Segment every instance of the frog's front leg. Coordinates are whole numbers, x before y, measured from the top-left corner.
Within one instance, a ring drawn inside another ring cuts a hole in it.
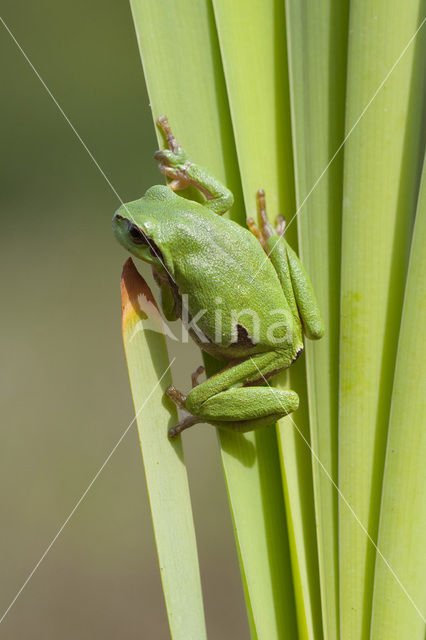
[[[205,205],[211,210],[221,215],[230,209],[233,203],[233,197],[232,193],[205,169],[191,162],[188,158],[186,153],[179,144],[173,134],[166,116],[161,116],[156,122],[162,130],[167,141],[169,149],[156,151],[155,157],[159,162],[160,171],[172,181],[168,185],[174,190],[179,190],[184,189],[192,185],[199,189],[206,199]]]
[[[169,396],[190,414],[169,432],[169,436],[174,437],[193,424],[205,421],[219,427],[239,432],[243,432],[263,427],[276,421],[283,416],[297,409],[298,405],[298,396],[294,391],[273,389],[269,387],[251,386],[234,386],[238,384],[244,385],[263,380],[263,376],[268,377],[278,372],[289,364],[286,354],[277,351],[260,354],[225,369],[191,390],[189,394],[185,396],[172,387],[169,391]]]

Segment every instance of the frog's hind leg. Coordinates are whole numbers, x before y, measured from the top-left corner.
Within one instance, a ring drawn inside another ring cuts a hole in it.
[[[292,356],[285,352],[271,351],[252,356],[246,360],[233,364],[191,390],[185,400],[185,408],[192,414],[212,423],[221,422],[227,423],[268,418],[269,422],[273,421],[277,415],[282,415],[297,408],[298,400],[297,395],[292,391],[284,392],[258,385],[265,379],[272,376],[291,364]],[[254,384],[258,386],[243,386]]]
[[[297,394],[291,390],[279,390],[268,386],[266,387],[244,387],[229,389],[210,398],[201,406],[197,415],[188,414],[174,427],[169,430],[168,434],[170,438],[174,438],[184,430],[198,423],[207,422],[217,427],[241,433],[265,427],[274,423],[281,418],[298,409],[299,400]]]
[[[258,383],[287,367],[291,362],[291,355],[278,350],[257,354],[241,362],[233,363],[218,373],[192,389],[187,396],[172,387],[167,392],[174,402],[197,420],[191,423],[207,421],[217,426],[224,421],[224,427],[233,428],[231,422],[245,422],[246,430],[258,426],[249,427],[247,421],[251,421],[261,419],[260,423],[252,423],[260,426],[273,422],[277,415],[282,415],[297,408],[298,400],[297,395],[293,392],[283,392],[260,386],[243,387],[247,384]],[[185,422],[185,428],[190,425]],[[242,430],[241,424],[237,430]],[[281,397],[281,393],[288,394]],[[178,433],[182,430],[180,425]],[[268,405],[264,404],[269,401]]]
[[[205,421],[221,427],[236,431],[246,431],[259,428],[275,422],[280,418],[298,409],[299,400],[297,394],[291,390],[280,390],[267,386],[265,387],[244,387],[234,388],[221,392],[206,400],[198,410],[197,416]]]

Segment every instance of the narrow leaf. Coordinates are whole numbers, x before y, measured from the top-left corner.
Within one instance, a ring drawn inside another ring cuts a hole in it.
[[[312,3],[307,0],[287,0],[286,6],[296,185],[297,211],[288,224],[298,224],[300,255],[311,277],[326,329],[325,336],[317,343],[306,341],[310,425],[312,446],[317,458],[313,457],[313,466],[324,638],[329,639],[339,638],[338,583],[338,495],[329,477],[337,484],[337,453],[339,316],[341,211],[343,179],[343,153],[337,153],[344,136],[348,1]]]
[[[425,635],[426,599],[426,556],[424,550],[426,535],[426,474],[425,470],[426,450],[426,404],[424,391],[426,387],[426,338],[425,334],[426,296],[426,166],[425,162],[413,238],[399,342],[390,421],[384,479],[378,546],[381,553],[376,555],[376,565],[371,638],[375,640],[382,638],[409,638],[413,640],[423,640]]]
[[[265,189],[268,213],[272,221],[278,214],[292,215],[295,207],[285,26],[284,6],[269,0],[250,0],[244,4],[244,12],[239,5],[220,0],[213,1],[234,129],[247,214],[256,218],[256,191],[260,188]],[[300,408],[294,416],[281,420],[277,431],[279,452],[282,462],[282,477],[286,508],[297,615],[298,638],[317,638],[321,625],[321,617],[312,480],[311,453],[293,424],[293,420],[309,441],[309,425],[307,413],[305,366],[302,360],[291,367],[290,382],[300,396]],[[292,587],[284,584],[275,596],[280,607],[286,606]],[[292,232],[285,237],[297,247],[295,225]],[[276,384],[288,387],[286,377]],[[259,432],[257,438],[266,437]]]
[[[350,9],[346,132],[349,136],[345,146],[344,195],[342,253],[339,458],[339,487],[373,540],[377,537],[383,471],[396,351],[410,241],[423,151],[419,134],[421,127],[425,56],[420,49],[424,33],[415,38],[424,1],[408,0],[401,12],[401,3],[396,0],[381,2],[357,0]],[[375,556],[375,549],[348,507],[340,501],[340,586],[341,632],[343,638],[369,638]]]
[[[163,589],[171,633],[173,640],[202,639],[206,636],[198,560],[188,481],[183,456],[181,440],[169,441],[166,430],[177,422],[176,410],[165,394],[165,390],[171,383],[170,368],[164,336],[161,332],[161,318],[150,290],[130,259],[124,265],[121,284],[122,296],[122,331],[136,415],[161,574]]]

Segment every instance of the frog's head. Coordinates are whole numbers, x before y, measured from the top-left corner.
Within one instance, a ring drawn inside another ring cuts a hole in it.
[[[115,212],[113,219],[113,229],[116,237],[121,244],[135,256],[151,264],[160,270],[164,270],[164,259],[161,247],[162,243],[162,234],[161,230],[164,219],[164,201],[177,196],[167,187],[158,185],[149,189],[144,196],[137,200],[123,205]]]

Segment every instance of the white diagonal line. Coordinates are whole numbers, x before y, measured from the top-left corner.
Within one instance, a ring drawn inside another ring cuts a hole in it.
[[[116,189],[98,162],[59,103],[22,47],[2,17],[0,15],[0,20],[14,42],[37,77],[52,100],[60,112],[95,165],[119,201],[125,209],[130,219],[135,223],[136,223],[132,215],[127,206],[123,201]],[[155,246],[150,241],[147,237],[148,244],[170,277],[173,282],[175,282],[172,276],[164,263]]]
[[[89,484],[59,529],[26,579],[5,611],[0,619],[1,624],[29,582],[70,520],[87,495],[93,485],[125,437],[137,418],[166,374],[169,370],[176,358],[174,357],[136,413],[134,417],[126,428],[117,442],[101,466],[98,470]]]
[[[306,202],[312,194],[347,141],[383,87],[405,54],[416,37],[426,21],[426,17],[425,16],[415,32],[410,38],[401,53],[396,60],[362,111],[325,167],[306,196],[305,197],[286,226],[286,232],[294,220],[300,213]],[[271,255],[278,243],[275,243],[273,247],[266,257],[253,277],[251,281],[255,279],[261,270],[267,259],[269,259]]]
[[[287,417],[290,419],[294,427],[305,443],[313,456],[337,492],[339,496],[345,504],[379,555],[382,559],[392,575],[424,623],[426,623],[426,619],[423,614],[390,564],[379,548],[358,516],[322,462],[290,415],[286,411],[275,389],[271,386],[262,373],[254,360],[250,357],[251,360],[256,367],[261,377],[273,393],[285,412]]]
[[[116,196],[118,200],[122,203],[122,200],[117,191],[101,167],[84,141],[61,106],[56,99],[36,68],[33,64],[24,50],[2,17],[0,15],[0,20],[14,42],[37,77],[52,100],[53,101],[63,117],[71,128],[82,145]]]

